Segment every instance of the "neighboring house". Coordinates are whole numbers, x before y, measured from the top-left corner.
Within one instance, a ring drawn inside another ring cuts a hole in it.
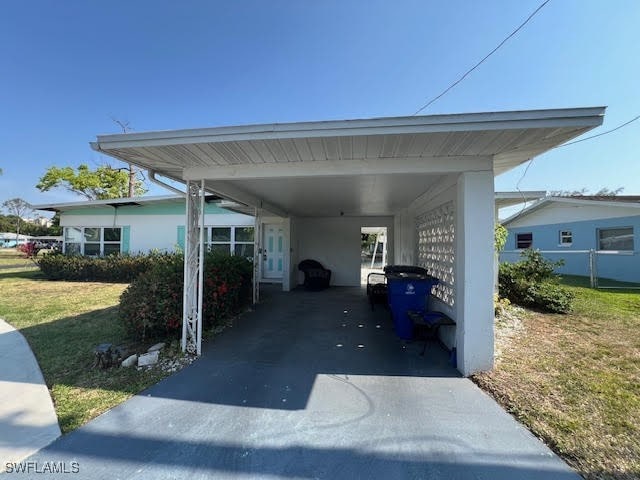
[[[33,237],[25,235],[20,234],[18,235],[14,232],[0,232],[0,247],[7,248],[11,247],[15,247],[18,245],[23,245],[31,240]]]
[[[60,225],[64,227],[63,242],[63,252],[90,255],[107,255],[113,253],[143,253],[151,251],[173,251],[179,248],[184,250],[185,232],[185,197],[173,196],[143,197],[90,201],[86,201],[34,206],[37,210],[55,211],[60,213]],[[210,249],[242,255],[253,259],[254,247],[254,217],[222,208],[220,202],[205,203],[204,223],[205,227],[204,241]]]
[[[186,258],[183,347],[200,353],[202,304],[198,296],[201,261],[196,253],[200,247],[198,226],[203,221],[202,200],[208,193],[246,206],[255,217],[255,243],[260,255],[255,255],[254,300],[258,296],[261,277],[280,283],[285,292],[301,283],[297,265],[302,259],[313,258],[333,271],[332,285],[360,287],[361,231],[368,227],[386,227],[388,263],[424,266],[438,279],[433,306],[454,318],[456,326],[441,329],[441,337],[448,346],[456,346],[458,369],[465,375],[493,367],[494,213],[494,176],[505,172],[602,124],[604,107],[400,117],[356,120],[234,126],[198,129],[102,135],[91,145],[94,150],[137,166],[152,180],[157,175],[185,184],[187,209],[184,217]],[[124,210],[116,207],[109,218],[122,222]],[[129,241],[134,242],[133,224],[121,223],[130,226]],[[111,226],[75,224],[76,227]]]
[[[563,260],[565,265],[556,270],[560,273],[585,276],[590,276],[590,265],[594,265],[596,277],[616,280],[640,283],[640,257],[637,252],[640,245],[640,196],[578,196],[574,197],[545,197],[502,222],[509,232],[504,251],[500,256],[501,261],[513,262],[519,260],[521,252],[528,247],[539,250],[550,260]],[[589,263],[592,256],[594,263]]]

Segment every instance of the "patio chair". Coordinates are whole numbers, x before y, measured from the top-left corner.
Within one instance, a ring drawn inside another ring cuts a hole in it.
[[[304,285],[307,290],[320,290],[328,288],[330,286],[331,274],[331,270],[325,268],[317,261],[311,259],[307,259],[300,262],[297,269],[304,273]]]

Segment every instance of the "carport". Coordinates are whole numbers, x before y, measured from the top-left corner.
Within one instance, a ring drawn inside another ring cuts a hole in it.
[[[285,292],[298,284],[297,262],[308,257],[316,259],[334,271],[332,284],[342,286],[360,285],[360,231],[362,227],[387,227],[389,263],[420,265],[441,281],[435,291],[436,307],[456,320],[457,326],[443,333],[443,342],[458,349],[458,367],[464,376],[493,367],[493,289],[494,267],[493,235],[494,213],[494,177],[595,127],[603,122],[604,107],[584,108],[382,118],[358,120],[273,124],[107,135],[99,136],[92,149],[146,169],[153,180],[157,175],[186,184],[187,205],[185,252],[185,282],[183,347],[200,354],[202,297],[203,207],[206,195],[213,194],[252,209],[256,219],[256,254],[254,290],[257,299],[260,279],[281,282]]]

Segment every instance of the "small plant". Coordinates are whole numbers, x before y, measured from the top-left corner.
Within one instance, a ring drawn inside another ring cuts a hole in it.
[[[505,247],[508,236],[508,231],[501,223],[496,223],[494,227],[494,246],[496,253],[501,252]]]
[[[499,291],[501,296],[520,306],[538,309],[542,311],[556,313],[566,313],[571,311],[574,295],[558,284],[559,278],[554,272],[555,268],[564,265],[563,261],[552,262],[544,258],[539,251],[528,249],[522,253],[523,260],[515,263],[502,263],[499,267]]]
[[[33,260],[37,255],[40,249],[36,246],[35,242],[27,242],[18,246],[18,250],[27,258]]]

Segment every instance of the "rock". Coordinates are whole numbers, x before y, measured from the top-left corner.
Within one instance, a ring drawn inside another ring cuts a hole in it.
[[[138,365],[139,367],[146,366],[150,366],[155,364],[158,362],[159,354],[159,350],[158,352],[157,350],[149,353],[141,354],[138,358]]]
[[[128,357],[124,360],[122,361],[121,366],[124,367],[130,367],[135,366],[136,363],[138,359],[137,353]]]
[[[147,351],[147,352],[151,352],[158,351],[165,347],[165,343],[164,342],[160,342],[150,347]]]

